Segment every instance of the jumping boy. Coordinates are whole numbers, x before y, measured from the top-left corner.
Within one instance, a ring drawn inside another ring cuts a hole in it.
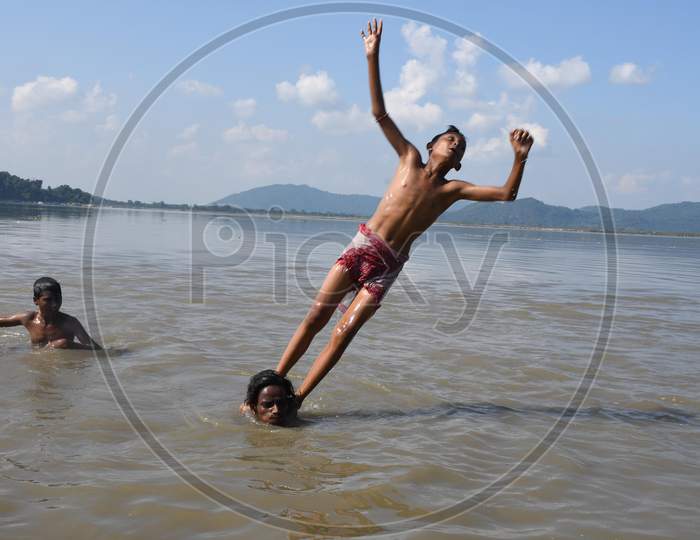
[[[364,323],[368,321],[380,306],[382,299],[408,259],[411,244],[454,203],[464,199],[474,201],[511,201],[516,198],[533,138],[527,131],[520,129],[513,130],[509,136],[514,153],[514,163],[505,184],[497,187],[481,186],[462,181],[444,179],[451,169],[460,170],[467,139],[453,125],[427,143],[428,161],[424,164],[418,151],[402,134],[385,109],[379,71],[379,49],[383,22],[368,22],[367,33],[362,32],[369,71],[369,82],[373,115],[391,145],[398,154],[399,162],[395,175],[374,214],[366,224],[361,224],[357,235],[331,268],[308,313],[289,342],[275,370],[280,376],[285,376],[305,352],[316,335],[327,323],[347,292],[353,288],[359,290],[337,324],[328,343],[316,359],[297,393],[298,406],[334,366]]]
[[[62,294],[60,284],[55,280],[49,277],[42,277],[35,282],[33,288],[34,303],[37,307],[37,311],[30,311],[7,317],[0,317],[0,327],[24,326],[28,331],[33,346],[44,346],[49,348],[101,350],[103,348],[89,336],[79,321],[73,316],[60,312],[60,308],[62,304]]]

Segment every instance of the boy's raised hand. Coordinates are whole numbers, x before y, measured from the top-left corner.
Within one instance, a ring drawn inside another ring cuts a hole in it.
[[[516,129],[510,132],[509,140],[517,157],[526,159],[534,142],[532,135],[527,130],[521,129]]]
[[[365,30],[361,31],[361,36],[364,41],[366,56],[378,55],[383,23],[381,19],[378,23],[376,17],[372,21],[368,21],[367,28],[367,34],[365,34]]]

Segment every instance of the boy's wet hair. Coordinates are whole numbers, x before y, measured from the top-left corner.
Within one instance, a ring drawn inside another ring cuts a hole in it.
[[[429,150],[437,140],[442,136],[450,133],[454,133],[459,135],[463,137],[465,141],[465,146],[467,142],[466,136],[455,126],[449,124],[446,130],[434,136],[428,144],[427,146]]]
[[[41,277],[34,282],[33,289],[33,296],[36,301],[41,295],[41,294],[48,291],[54,293],[54,295],[61,297],[62,293],[60,284],[54,279],[49,277]]]
[[[256,406],[259,394],[265,388],[269,386],[282,386],[291,400],[294,396],[294,388],[291,382],[287,378],[280,375],[272,369],[266,369],[252,376],[248,384],[245,402],[252,407]]]

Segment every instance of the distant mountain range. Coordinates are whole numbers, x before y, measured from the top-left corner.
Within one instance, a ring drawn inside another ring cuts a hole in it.
[[[319,213],[330,213],[344,215],[352,215],[367,216],[372,214],[376,208],[380,198],[368,195],[343,195],[320,190],[307,185],[277,184],[256,188],[230,195],[213,203],[217,205],[226,205],[237,206],[248,209],[260,209],[267,210],[273,206],[278,206],[289,212],[297,211]]]
[[[288,212],[365,217],[372,214],[380,201],[379,197],[364,195],[347,195],[331,193],[305,185],[279,184],[257,188],[231,195],[213,203],[211,207],[155,202],[101,200],[106,206],[133,208],[147,208],[181,210],[206,210],[225,205],[236,206],[249,210],[267,211],[274,206],[279,206]],[[465,204],[443,215],[440,221],[476,225],[498,225],[595,230],[602,230],[598,206],[589,206],[577,209],[549,205],[531,197],[505,203],[475,203]],[[671,204],[665,204],[642,210],[612,209],[617,231],[664,233],[685,233],[700,234],[700,202],[683,202]],[[99,203],[100,199],[93,199],[90,193],[65,185],[54,188],[44,188],[42,180],[30,180],[21,178],[6,172],[0,172],[0,202],[62,204],[75,204],[82,205]]]
[[[578,209],[549,205],[533,198],[524,198],[508,203],[474,203],[457,210],[449,211],[442,216],[441,221],[477,225],[502,225],[555,228],[568,228],[598,230],[602,228],[598,206],[589,206]],[[336,194],[314,188],[307,185],[279,184],[261,187],[230,195],[212,204],[238,206],[246,209],[267,210],[273,206],[278,206],[289,212],[327,213],[343,215],[370,216],[374,211],[381,198],[367,195],[350,195]],[[700,202],[680,202],[682,203],[665,204],[642,210],[613,209],[616,229],[620,231],[700,233]]]

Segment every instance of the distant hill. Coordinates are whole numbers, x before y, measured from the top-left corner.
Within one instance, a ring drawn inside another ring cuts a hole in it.
[[[347,195],[331,193],[305,185],[286,184],[261,187],[228,196],[215,202],[212,207],[154,202],[101,200],[108,206],[132,208],[155,208],[179,210],[210,210],[223,205],[238,206],[248,210],[267,210],[273,206],[279,206],[289,212],[341,215],[368,216],[372,214],[380,201],[379,197],[364,195]],[[533,198],[525,198],[505,203],[472,203],[448,212],[441,217],[441,221],[477,225],[494,225],[601,230],[599,207],[589,206],[578,209],[549,205]],[[661,205],[643,210],[612,209],[617,231],[671,233],[689,233],[700,234],[700,202],[683,202]],[[0,172],[0,202],[72,204],[87,204],[100,202],[92,199],[92,195],[79,189],[64,185],[54,188],[43,188],[43,181],[23,179],[7,172]]]
[[[217,205],[226,205],[237,206],[248,209],[258,209],[267,210],[273,206],[278,206],[289,212],[297,211],[301,212],[330,213],[334,214],[367,216],[372,214],[378,205],[380,198],[368,195],[350,195],[336,194],[311,187],[307,185],[281,184],[277,184],[257,188],[230,195],[213,203]]]
[[[460,209],[447,212],[440,221],[480,225],[504,225],[555,228],[572,228],[598,230],[602,229],[598,206],[589,206],[578,209],[549,205],[533,198],[523,198],[513,202],[468,204]],[[365,216],[373,214],[380,198],[366,195],[342,195],[320,190],[306,185],[285,184],[261,187],[231,195],[213,203],[217,205],[232,205],[250,209],[268,209],[273,206],[279,206],[290,212],[296,211]],[[661,205],[644,210],[612,209],[618,231],[658,232],[668,233],[673,232],[700,233],[700,204],[695,201]]]
[[[562,227],[586,228],[584,227],[601,226],[597,211],[572,210],[566,207],[548,205],[534,198],[523,198],[512,202],[504,203],[485,203],[471,204],[460,210],[448,212],[443,216],[443,221],[484,225],[504,225],[549,227],[553,228]]]
[[[590,206],[579,209],[570,209],[566,207],[548,205],[534,198],[526,198],[506,203],[487,203],[471,204],[459,211],[447,212],[443,217],[443,221],[484,225],[506,225],[557,228],[602,229],[598,206]],[[685,232],[700,233],[700,202],[682,202],[681,203],[665,204],[643,210],[612,209],[616,230],[621,231],[668,232]]]

